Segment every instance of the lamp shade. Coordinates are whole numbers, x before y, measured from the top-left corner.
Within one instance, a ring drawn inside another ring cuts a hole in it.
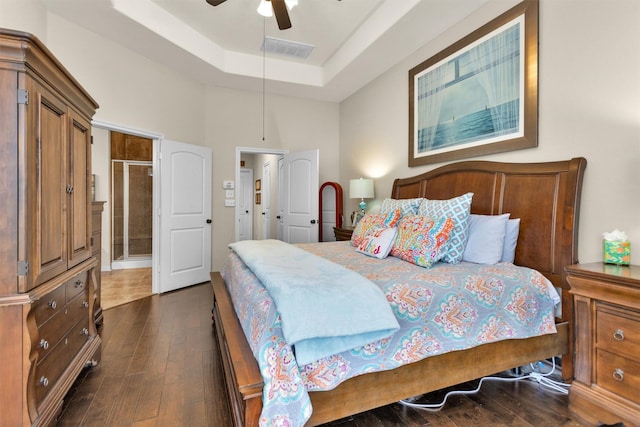
[[[365,198],[374,198],[374,184],[373,179],[365,179],[361,178],[359,179],[354,179],[350,180],[350,188],[349,192],[350,198],[364,199]]]

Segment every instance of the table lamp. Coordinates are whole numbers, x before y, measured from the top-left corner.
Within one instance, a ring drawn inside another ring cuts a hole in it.
[[[374,198],[374,186],[373,179],[365,179],[361,178],[359,179],[354,179],[350,180],[350,198],[361,199],[359,206],[362,214],[364,215],[366,207],[366,202],[363,200],[366,198]]]

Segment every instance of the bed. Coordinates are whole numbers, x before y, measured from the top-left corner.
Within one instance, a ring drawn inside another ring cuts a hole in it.
[[[541,163],[508,163],[473,161],[450,164],[414,177],[395,179],[389,198],[397,199],[423,198],[444,200],[469,192],[474,192],[471,213],[493,215],[508,213],[521,220],[514,264],[537,270],[561,291],[561,313],[555,320],[556,333],[515,340],[503,340],[463,350],[448,352],[389,370],[363,374],[347,380],[329,391],[312,391],[308,393],[313,411],[306,425],[317,425],[401,400],[550,357],[562,355],[562,377],[567,381],[573,376],[573,332],[572,328],[573,306],[563,268],[577,262],[577,240],[581,185],[586,163],[584,157],[569,160]],[[220,272],[212,272],[211,277],[214,290],[213,322],[220,350],[234,424],[238,426],[256,426],[261,415],[264,383],[260,370],[231,301],[231,297]]]

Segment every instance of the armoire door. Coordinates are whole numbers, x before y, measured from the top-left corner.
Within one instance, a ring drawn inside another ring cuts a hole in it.
[[[91,133],[91,127],[90,122],[72,109],[70,110],[69,159],[69,179],[68,183],[69,213],[69,255],[68,268],[74,266],[87,259],[91,256],[91,204],[90,190],[91,176],[91,159],[90,155]]]
[[[66,188],[68,177],[68,110],[66,104],[43,86],[30,79],[26,79],[29,98],[26,108],[27,119],[25,159],[27,173],[21,176],[19,209],[24,209],[20,216],[25,219],[24,229],[20,230],[20,260],[27,272],[24,292],[27,291],[67,270],[68,266],[67,237],[67,197]]]

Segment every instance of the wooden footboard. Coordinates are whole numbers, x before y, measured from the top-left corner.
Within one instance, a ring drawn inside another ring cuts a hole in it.
[[[229,397],[230,407],[235,426],[257,426],[262,407],[262,396],[263,382],[257,362],[252,353],[233,307],[230,296],[220,273],[216,272],[210,274],[214,292],[213,321],[223,363],[225,382]]]
[[[393,370],[362,375],[348,380],[333,390],[310,393],[314,413],[306,426],[317,425],[392,403],[405,398],[437,390],[532,362],[567,353],[569,348],[569,328],[567,323],[561,323],[556,325],[559,333],[521,340],[508,340],[432,357]],[[257,363],[251,351],[234,310],[225,284],[219,272],[213,272],[211,276],[214,293],[213,319],[223,362],[225,378],[235,426],[257,426],[262,406],[262,380]],[[366,394],[366,390],[376,391]]]

